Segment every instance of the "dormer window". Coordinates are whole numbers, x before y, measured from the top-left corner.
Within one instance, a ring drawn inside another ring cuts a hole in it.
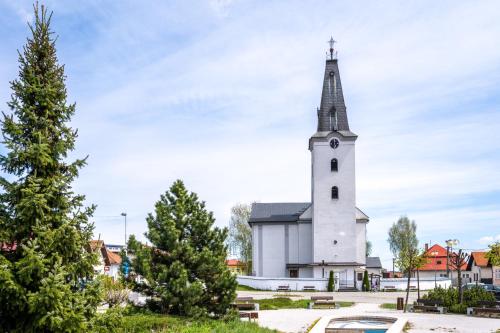
[[[332,199],[338,199],[339,197],[339,191],[337,186],[333,186],[331,190],[331,195]]]
[[[335,158],[334,157],[331,161],[331,171],[333,172],[337,172],[338,170],[338,160]]]

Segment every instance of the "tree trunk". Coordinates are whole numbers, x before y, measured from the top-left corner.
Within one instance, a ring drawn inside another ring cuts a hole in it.
[[[410,258],[409,263],[408,272],[407,287],[406,294],[406,298],[404,307],[404,311],[405,313],[407,308],[409,295],[410,282],[412,266],[412,258]]]

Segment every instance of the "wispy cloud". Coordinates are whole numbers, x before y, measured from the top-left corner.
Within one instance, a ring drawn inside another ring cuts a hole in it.
[[[305,201],[310,199],[310,165],[307,141],[315,129],[315,109],[319,102],[326,41],[332,33],[338,42],[340,67],[351,127],[357,135],[357,204],[372,218],[367,230],[376,252],[388,264],[390,257],[386,241],[388,226],[404,213],[417,221],[421,243],[459,237],[464,248],[484,247],[481,237],[493,237],[500,228],[500,139],[499,122],[500,47],[495,42],[500,34],[500,5],[495,1],[468,2],[442,1],[397,2],[387,1],[363,3],[323,1],[312,4],[299,1],[276,2],[228,1],[137,2],[131,1],[111,2],[91,1],[70,3],[55,0],[47,3],[54,12],[60,60],[67,64],[68,84],[71,100],[77,100],[77,113],[73,124],[80,129],[77,156],[90,154],[89,165],[82,173],[76,187],[99,206],[96,216],[97,231],[112,243],[122,241],[120,211],[129,213],[129,230],[139,235],[145,230],[144,216],[175,178],[181,178],[207,202],[207,206],[215,212],[219,225],[227,225],[230,206],[236,202],[267,201]],[[29,3],[12,4],[0,1],[1,22],[12,31],[0,31],[4,43],[0,47],[0,101],[8,100],[8,81],[14,77],[17,64],[15,52],[28,32],[18,14],[32,11]]]

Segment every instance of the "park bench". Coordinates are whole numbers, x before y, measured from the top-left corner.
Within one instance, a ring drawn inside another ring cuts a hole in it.
[[[438,300],[417,299],[417,300],[414,305],[410,308],[410,311],[415,312],[415,311],[432,312],[437,312],[442,314],[447,312],[447,308],[443,306],[443,302],[439,300]]]
[[[303,289],[303,291],[316,291],[316,290],[315,286],[304,286]]]
[[[257,320],[258,318],[258,312],[239,312],[239,317],[242,318],[248,318],[249,321],[252,321],[252,319]]]
[[[384,286],[383,289],[385,291],[395,291],[397,290],[395,286]]]
[[[477,307],[468,307],[467,310],[467,315],[487,316],[488,317],[500,317],[500,302],[492,301],[479,301]]]
[[[259,309],[259,305],[258,303],[254,303],[253,297],[238,297],[237,299],[236,297],[236,302],[231,305],[238,310],[240,318],[248,318],[249,321],[258,319],[258,313]]]
[[[334,299],[333,301],[333,296],[311,296],[311,302],[309,302],[309,306],[308,307],[309,309],[318,308],[339,308],[339,305],[335,303]]]
[[[280,285],[282,286],[278,286],[277,291],[280,292],[289,292],[291,291],[289,285]]]

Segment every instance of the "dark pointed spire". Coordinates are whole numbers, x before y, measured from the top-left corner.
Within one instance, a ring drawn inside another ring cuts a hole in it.
[[[349,131],[349,128],[347,116],[338,66],[338,62],[336,56],[336,52],[333,47],[335,42],[332,37],[329,42],[330,46],[330,55],[326,62],[323,87],[320,107],[318,110],[318,132],[331,131]]]

